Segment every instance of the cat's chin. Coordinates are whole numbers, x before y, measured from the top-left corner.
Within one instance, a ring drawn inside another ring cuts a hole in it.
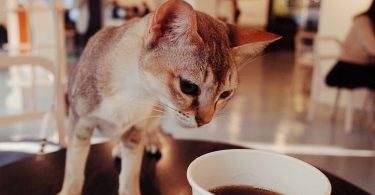
[[[184,128],[197,128],[197,125],[195,124],[190,123],[186,123],[182,121],[176,120],[176,123],[180,126]]]

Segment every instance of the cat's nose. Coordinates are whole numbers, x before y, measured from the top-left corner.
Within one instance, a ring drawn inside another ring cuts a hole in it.
[[[210,118],[209,120],[203,118],[199,115],[197,115],[196,114],[195,119],[197,123],[198,127],[200,127],[210,122]]]

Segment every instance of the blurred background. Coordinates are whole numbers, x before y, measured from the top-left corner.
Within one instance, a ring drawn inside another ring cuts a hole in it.
[[[373,91],[365,88],[347,89],[328,87],[325,83],[325,77],[339,58],[341,46],[352,24],[354,16],[367,10],[372,0],[193,0],[187,0],[194,8],[223,21],[244,26],[249,26],[282,35],[284,37],[268,48],[264,53],[240,71],[240,87],[238,92],[230,103],[209,125],[197,130],[185,130],[167,119],[162,119],[162,128],[176,138],[187,139],[199,139],[237,144],[253,148],[268,150],[294,155],[304,155],[304,160],[333,173],[361,187],[375,195],[375,150],[374,96]],[[89,38],[100,29],[109,26],[117,26],[127,23],[130,19],[147,15],[160,5],[164,0],[0,0],[0,167],[30,155],[40,153],[41,140],[48,141],[44,153],[59,150],[67,124],[65,117],[66,110],[65,93],[69,69],[74,66]],[[106,141],[101,135],[97,133],[92,142]]]

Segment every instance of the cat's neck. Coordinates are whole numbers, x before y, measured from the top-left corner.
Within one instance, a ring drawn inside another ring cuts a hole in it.
[[[142,52],[144,48],[144,43],[149,23],[152,18],[152,14],[150,14],[136,21],[132,21],[119,28],[127,28],[126,25],[130,25],[122,37],[118,44],[118,49],[113,49],[110,55],[112,59],[116,59],[114,72],[113,73],[113,79],[119,81],[114,83],[116,89],[125,89],[123,90],[131,89],[135,89],[143,91],[143,93],[150,93],[147,88],[144,84],[142,80],[140,75],[139,68]],[[120,58],[117,57],[120,56]]]

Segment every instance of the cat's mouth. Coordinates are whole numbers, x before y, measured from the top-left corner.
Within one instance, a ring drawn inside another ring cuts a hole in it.
[[[194,118],[194,115],[193,115],[179,111],[171,111],[173,112],[169,112],[169,113],[178,125],[184,128],[197,128],[198,126]]]
[[[194,125],[190,123],[180,122],[182,121],[177,121],[177,122],[181,127],[186,128],[197,128],[197,125]]]
[[[193,113],[185,112],[181,111],[175,107],[174,106],[170,106],[170,104],[163,103],[166,108],[167,114],[168,115],[180,126],[186,128],[197,128],[198,126],[198,124],[195,118],[195,114]]]

